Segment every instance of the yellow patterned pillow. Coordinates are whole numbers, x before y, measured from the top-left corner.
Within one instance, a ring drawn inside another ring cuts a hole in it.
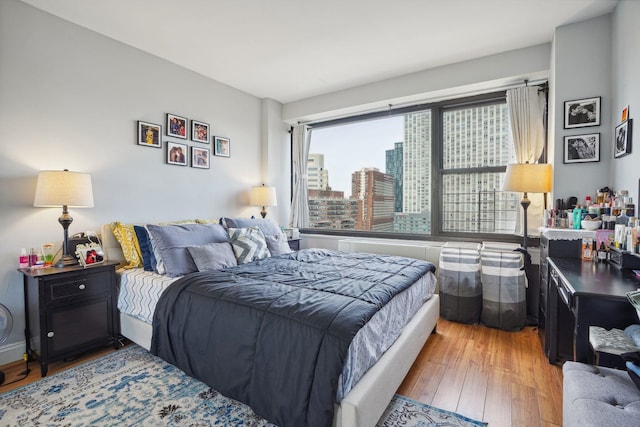
[[[122,224],[119,222],[114,222],[110,224],[113,233],[120,245],[122,249],[125,259],[129,264],[123,268],[134,268],[143,266],[141,252],[138,240],[134,228],[133,224]]]
[[[201,224],[219,224],[221,220],[217,219],[213,218],[214,219],[196,219],[196,223]]]

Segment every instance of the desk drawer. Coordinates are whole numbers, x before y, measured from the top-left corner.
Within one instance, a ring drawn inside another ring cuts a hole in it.
[[[550,273],[550,277],[552,282],[552,286],[556,286],[560,297],[565,305],[570,308],[573,308],[573,303],[571,295],[572,295],[573,291],[560,277],[558,273],[555,269],[551,269]]]
[[[109,281],[109,272],[97,274],[86,276],[78,276],[74,278],[70,278],[51,281],[47,283],[49,290],[48,295],[51,302],[69,298],[77,299],[78,298],[86,298],[104,295],[110,293]]]

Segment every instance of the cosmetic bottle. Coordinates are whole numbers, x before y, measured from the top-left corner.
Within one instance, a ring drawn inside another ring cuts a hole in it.
[[[29,266],[29,257],[27,253],[26,248],[22,248],[21,251],[19,259],[19,267],[22,268],[28,268]]]

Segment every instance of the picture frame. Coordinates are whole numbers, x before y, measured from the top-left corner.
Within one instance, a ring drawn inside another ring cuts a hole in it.
[[[167,118],[166,124],[167,136],[170,136],[183,139],[188,139],[187,135],[188,125],[188,120],[187,118],[168,113]]]
[[[104,252],[100,244],[93,242],[85,244],[78,244],[75,250],[76,256],[80,264],[84,267],[91,266],[103,263],[105,259]]]
[[[195,168],[208,169],[210,168],[210,150],[207,148],[203,148],[192,146],[191,149],[191,167]]]
[[[601,97],[593,97],[567,101],[564,102],[564,128],[567,129],[594,126],[599,126],[601,121]]]
[[[621,123],[615,127],[614,136],[614,158],[619,158],[631,153],[632,133],[632,119],[628,119],[628,120]]]
[[[210,141],[210,128],[209,124],[195,120],[191,120],[191,139],[196,142],[207,143],[207,145]]]
[[[166,153],[167,155],[167,164],[173,165],[184,166],[188,166],[188,147],[186,144],[176,143],[178,142],[167,141]]]
[[[150,147],[161,148],[161,143],[162,127],[163,126],[143,121],[137,121],[137,144]]]
[[[230,139],[225,137],[215,136],[214,139],[214,155],[222,157],[230,157]]]
[[[567,136],[564,137],[564,163],[575,163],[600,162],[600,133],[593,133],[591,134],[587,134]]]

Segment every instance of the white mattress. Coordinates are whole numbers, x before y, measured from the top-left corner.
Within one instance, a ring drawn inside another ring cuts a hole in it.
[[[436,278],[434,274],[428,273],[407,289],[395,297],[371,318],[369,322],[356,334],[349,348],[343,371],[339,379],[338,390],[336,398],[339,403],[343,398],[366,372],[393,343],[400,334],[407,323],[419,309],[435,292]],[[121,312],[141,320],[148,324],[152,323],[155,307],[163,291],[178,278],[173,278],[139,269],[120,270],[120,289],[118,301],[118,308]]]

